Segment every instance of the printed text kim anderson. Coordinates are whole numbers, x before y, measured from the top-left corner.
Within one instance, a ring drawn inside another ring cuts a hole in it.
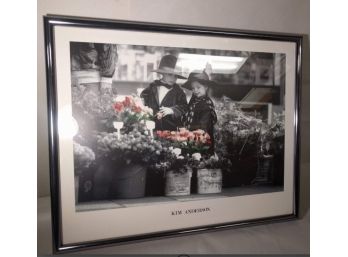
[[[195,214],[207,212],[211,211],[212,210],[208,207],[203,208],[188,209],[184,210],[177,210],[171,211],[171,215],[174,216],[178,215],[182,215]]]

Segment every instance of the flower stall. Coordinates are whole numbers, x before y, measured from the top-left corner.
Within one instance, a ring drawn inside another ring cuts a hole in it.
[[[272,125],[245,112],[234,103],[225,97],[215,101],[215,109],[218,117],[213,139],[208,133],[200,129],[193,131],[183,128],[179,128],[175,131],[154,131],[155,127],[154,117],[152,109],[144,105],[141,98],[134,96],[118,96],[111,94],[100,95],[97,99],[94,91],[86,91],[76,90],[74,97],[80,99],[75,101],[79,115],[87,115],[95,126],[84,123],[79,124],[81,133],[77,136],[82,145],[86,145],[93,155],[93,195],[91,200],[120,199],[150,196],[173,196],[188,195],[194,193],[202,194],[221,193],[222,188],[255,184],[274,183],[283,179],[272,171],[281,168],[283,154],[284,118],[283,114],[274,114]],[[75,158],[77,163],[85,158],[76,153]],[[90,139],[84,143],[84,135]]]

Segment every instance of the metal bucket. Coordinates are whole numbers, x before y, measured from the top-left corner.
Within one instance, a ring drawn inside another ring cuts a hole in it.
[[[168,196],[179,196],[190,195],[191,180],[192,174],[192,170],[188,170],[188,171],[184,173],[180,173],[176,171],[172,170],[171,171],[167,171],[166,176],[165,195]]]
[[[125,199],[145,197],[146,169],[146,167],[139,165],[133,164],[135,165],[126,165],[115,170],[114,175],[112,180],[111,193],[111,199]]]
[[[111,162],[106,162],[101,164],[97,170],[94,175],[94,188],[93,192],[94,200],[124,199],[131,198],[137,198],[144,197],[145,195],[146,171],[146,167],[139,165],[135,164],[127,165],[119,165],[115,163]]]
[[[197,172],[198,183],[197,184],[198,188],[197,190],[198,194],[206,194],[217,193],[221,193],[222,185],[222,173],[221,169],[198,169]]]

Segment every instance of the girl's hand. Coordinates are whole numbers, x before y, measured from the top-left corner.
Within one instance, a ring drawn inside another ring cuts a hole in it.
[[[174,114],[174,112],[171,108],[167,107],[161,107],[158,113],[157,114],[157,118],[159,119],[164,117],[168,115]]]

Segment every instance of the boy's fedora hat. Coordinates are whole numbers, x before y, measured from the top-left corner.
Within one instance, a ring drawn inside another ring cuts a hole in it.
[[[182,79],[187,79],[176,71],[175,68],[177,62],[177,58],[175,56],[171,55],[167,55],[163,56],[160,62],[158,69],[152,71],[162,74],[172,74]]]
[[[213,81],[210,80],[208,75],[203,69],[203,72],[191,72],[187,80],[182,86],[182,87],[187,89],[192,90],[192,84],[195,80],[196,81],[208,87],[217,86],[217,83]]]

